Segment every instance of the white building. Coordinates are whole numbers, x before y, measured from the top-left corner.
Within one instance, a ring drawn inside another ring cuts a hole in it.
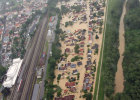
[[[22,62],[23,61],[19,58],[15,58],[17,59],[13,59],[13,63],[9,68],[6,75],[7,77],[5,81],[3,82],[3,86],[6,87],[10,88],[14,85],[18,75]]]
[[[47,38],[49,42],[51,41],[52,37],[52,31],[50,30],[48,30]]]

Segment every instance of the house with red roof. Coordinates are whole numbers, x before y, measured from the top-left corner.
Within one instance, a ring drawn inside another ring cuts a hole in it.
[[[76,84],[75,82],[66,82],[65,86],[68,88],[74,87]]]
[[[55,100],[74,100],[75,96],[73,95],[67,95],[69,96],[55,98]]]
[[[66,53],[70,53],[70,48],[66,48],[65,51]]]

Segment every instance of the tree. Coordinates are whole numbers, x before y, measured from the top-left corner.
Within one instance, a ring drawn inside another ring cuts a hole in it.
[[[61,74],[59,74],[57,78],[58,83],[61,78]]]
[[[99,39],[99,35],[98,37],[97,33],[95,39]]]
[[[10,88],[4,88],[2,91],[2,93],[6,98],[9,94],[10,96]]]
[[[92,94],[90,93],[85,93],[83,96],[83,98],[86,98],[86,100],[92,100]]]
[[[76,5],[78,6],[72,6],[71,9],[74,9],[76,13],[79,13],[81,11],[82,7],[81,5]]]
[[[62,88],[58,89],[57,94],[58,97],[62,96],[61,95],[62,89],[60,89]]]
[[[80,48],[78,44],[76,44],[74,48],[75,52],[75,53],[79,53],[79,48]]]
[[[66,6],[62,5],[61,8],[61,12],[62,14],[66,14],[70,11]]]

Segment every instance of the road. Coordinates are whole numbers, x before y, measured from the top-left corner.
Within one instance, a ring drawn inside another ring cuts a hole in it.
[[[36,77],[36,66],[38,65],[39,57],[40,59],[40,54],[42,51],[45,43],[46,35],[47,35],[46,28],[48,23],[48,19],[47,16],[49,15],[46,15],[42,20],[39,26],[39,27],[36,32],[32,42],[31,45],[31,46],[27,51],[24,58],[23,63],[21,68],[25,67],[24,68],[26,69],[22,70],[23,69],[19,70],[22,71],[18,74],[20,74],[19,76],[21,75],[22,83],[21,83],[19,91],[16,90],[18,90],[19,82],[17,81],[14,87],[9,100],[30,100],[31,98],[33,88]],[[22,76],[20,73],[24,72]]]

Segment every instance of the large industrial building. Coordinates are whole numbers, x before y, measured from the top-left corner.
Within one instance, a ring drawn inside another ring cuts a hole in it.
[[[22,62],[23,61],[19,58],[15,59],[13,59],[13,63],[9,68],[6,74],[7,78],[6,79],[3,83],[3,86],[9,88],[11,88],[15,83],[20,69]]]

